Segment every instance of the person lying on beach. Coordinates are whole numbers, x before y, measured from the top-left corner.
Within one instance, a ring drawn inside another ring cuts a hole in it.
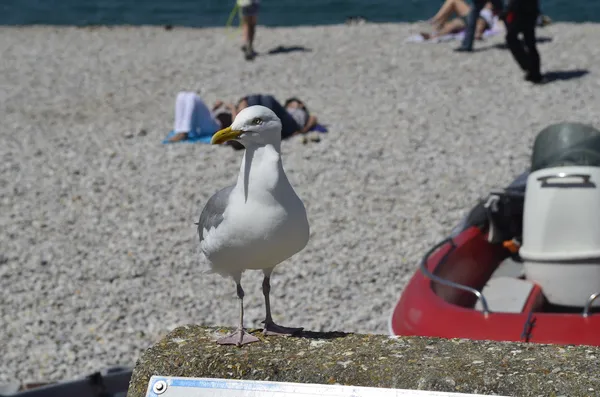
[[[427,40],[453,33],[457,33],[465,29],[467,25],[467,20],[471,7],[463,0],[446,0],[435,16],[430,19],[430,23],[434,25],[434,33],[421,32],[422,37]],[[491,2],[488,1],[480,13],[476,24],[475,39],[482,40],[484,32],[489,29],[493,28],[496,23]],[[457,17],[450,19],[454,13]]]
[[[310,113],[304,103],[297,98],[289,98],[283,106],[271,95],[265,95],[255,94],[246,96],[238,100],[236,105],[225,103],[221,100],[217,100],[210,110],[197,92],[182,91],[177,94],[175,108],[174,135],[167,140],[171,142],[178,142],[188,139],[191,132],[197,135],[211,136],[217,131],[230,125],[241,110],[249,106],[258,105],[266,106],[275,112],[282,122],[282,139],[286,139],[292,136],[303,134],[303,142],[307,143],[309,139],[316,142],[321,141],[318,133],[308,134],[317,124],[318,118]],[[244,149],[241,145],[233,141],[227,143],[237,149]]]
[[[217,131],[230,125],[233,120],[232,114],[236,110],[230,105],[226,105],[221,101],[217,101],[210,110],[198,93],[189,91],[182,91],[177,94],[175,105],[174,135],[168,140],[171,142],[176,142],[188,139],[189,132],[211,136]]]
[[[273,111],[280,119],[282,123],[282,139],[286,139],[298,135],[304,135],[303,140],[305,144],[309,139],[313,141],[320,141],[319,134],[307,134],[317,125],[318,121],[316,116],[311,114],[303,101],[295,97],[290,98],[286,100],[283,106],[271,95],[254,94],[240,98],[235,106],[235,113],[232,114],[232,119],[243,109],[249,106],[260,105],[267,107]]]

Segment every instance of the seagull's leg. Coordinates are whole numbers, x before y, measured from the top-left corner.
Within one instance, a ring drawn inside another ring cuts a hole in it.
[[[289,336],[301,332],[304,328],[291,328],[282,326],[275,324],[273,320],[271,315],[270,298],[270,276],[273,269],[269,269],[264,271],[264,275],[265,274],[262,286],[264,298],[265,298],[266,317],[263,322],[265,325],[263,331],[264,335],[278,335]]]
[[[258,338],[250,334],[243,328],[244,306],[243,304],[244,292],[242,287],[240,281],[236,280],[237,293],[240,303],[240,321],[237,330],[233,333],[225,337],[218,339],[217,343],[222,345],[233,344],[239,346],[254,342],[258,342],[260,340]]]

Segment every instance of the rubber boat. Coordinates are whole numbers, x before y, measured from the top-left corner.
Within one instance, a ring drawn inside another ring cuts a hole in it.
[[[425,253],[417,270],[403,291],[390,316],[389,325],[391,335],[412,335],[433,337],[524,342],[565,345],[600,345],[600,210],[600,132],[591,126],[578,123],[559,123],[547,127],[535,137],[530,169],[517,177],[508,187],[494,190],[473,208],[448,236]]]

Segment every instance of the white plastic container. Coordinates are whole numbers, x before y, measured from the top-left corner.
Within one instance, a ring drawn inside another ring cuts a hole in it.
[[[519,252],[524,262],[524,269],[526,278],[540,285],[548,301],[553,304],[578,307],[583,307],[591,294],[600,292],[600,167],[578,166],[568,166],[542,169],[531,173],[528,178],[524,206],[523,231],[523,243]],[[593,306],[600,306],[600,298],[594,302]]]

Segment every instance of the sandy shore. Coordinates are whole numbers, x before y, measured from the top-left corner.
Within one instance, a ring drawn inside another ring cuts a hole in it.
[[[253,63],[243,62],[238,36],[230,37],[224,29],[100,28],[0,28],[0,247],[0,382],[16,377],[22,380],[69,379],[112,364],[133,365],[137,355],[165,331],[186,323],[235,325],[238,310],[232,282],[203,272],[206,268],[200,256],[194,223],[209,195],[235,179],[242,153],[202,144],[161,145],[161,141],[171,127],[175,94],[182,89],[201,89],[207,101],[236,98],[253,92],[272,93],[281,100],[293,95],[301,97],[330,129],[321,143],[304,145],[298,140],[283,143],[285,169],[308,208],[313,235],[307,248],[276,270],[272,291],[276,322],[316,330],[336,330],[386,333],[389,313],[427,247],[442,238],[477,199],[493,187],[505,185],[528,164],[534,134],[549,124],[567,119],[600,125],[599,25],[557,24],[538,30],[538,35],[550,39],[539,44],[544,72],[552,72],[589,71],[585,76],[536,86],[526,83],[507,50],[495,47],[504,40],[499,36],[478,44],[474,54],[453,53],[456,42],[430,45],[403,42],[422,26],[403,24],[259,29],[256,47],[261,54]],[[259,327],[264,315],[259,273],[245,274],[247,327]],[[280,45],[304,47],[308,50],[269,55],[265,52]]]

